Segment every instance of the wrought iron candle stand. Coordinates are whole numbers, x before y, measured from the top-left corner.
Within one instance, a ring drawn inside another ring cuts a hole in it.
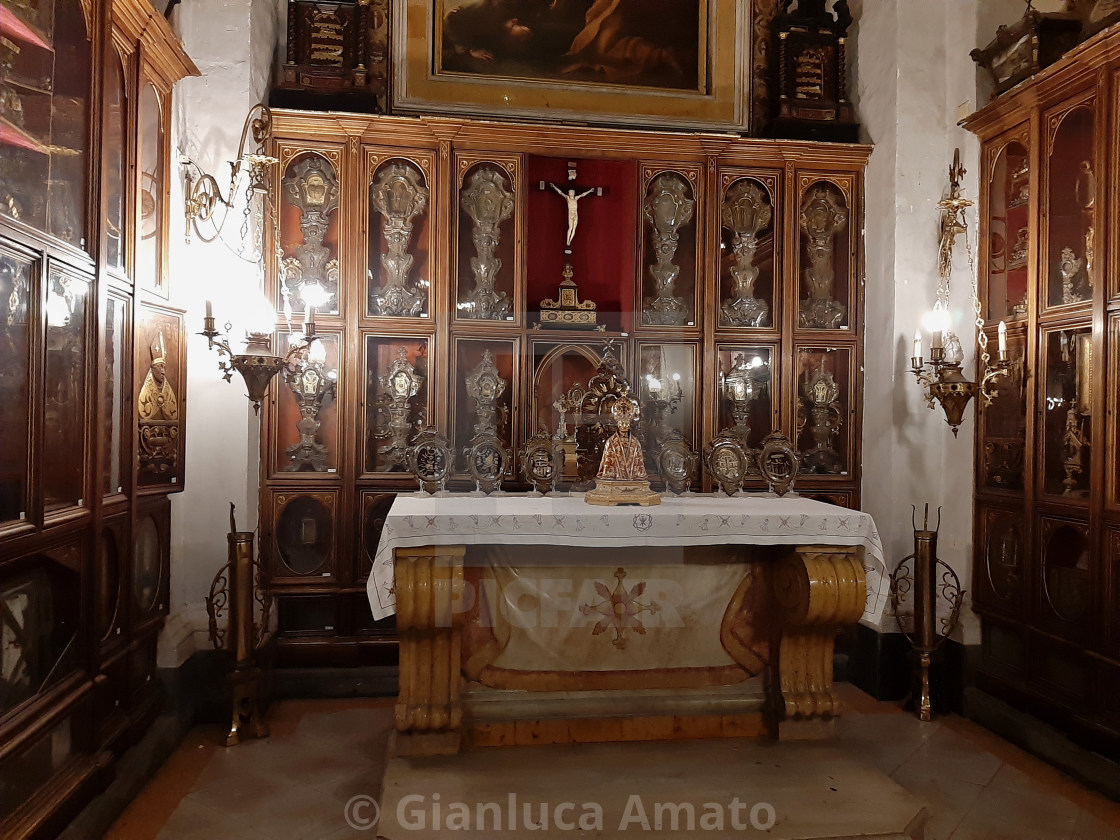
[[[257,661],[257,654],[268,635],[271,599],[262,582],[263,568],[254,558],[254,532],[237,531],[235,519],[235,506],[230,503],[230,531],[228,535],[228,559],[215,576],[206,600],[210,639],[215,649],[228,651],[232,658],[232,667],[228,678],[232,689],[231,728],[225,740],[226,747],[236,745],[245,737],[263,738],[269,736],[269,728],[260,710],[260,683],[262,670]],[[219,622],[228,613],[226,628],[219,629]],[[257,606],[260,610],[259,622],[254,620]]]
[[[893,612],[900,628],[912,646],[912,656],[917,666],[914,682],[913,700],[915,712],[921,721],[932,720],[932,704],[930,686],[930,671],[934,654],[955,629],[964,593],[958,577],[951,567],[937,557],[937,536],[940,524],[940,508],[937,527],[931,531],[928,527],[928,507],[927,503],[922,529],[916,527],[916,506],[912,517],[915,547],[914,553],[903,559],[891,574],[890,601]],[[948,606],[947,614],[939,619],[938,602],[943,600]],[[903,603],[913,591],[910,612],[904,610]]]

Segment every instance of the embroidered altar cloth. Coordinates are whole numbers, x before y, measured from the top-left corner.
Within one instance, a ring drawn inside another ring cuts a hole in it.
[[[561,496],[492,495],[488,496],[398,495],[385,520],[366,589],[374,618],[379,620],[395,613],[393,566],[395,548],[443,545],[544,545],[595,548],[655,546],[766,545],[838,545],[863,547],[868,594],[861,623],[878,628],[889,596],[889,580],[879,534],[870,514],[800,497],[730,496],[700,495],[676,497],[665,495],[659,507],[593,507],[584,502],[581,495]]]

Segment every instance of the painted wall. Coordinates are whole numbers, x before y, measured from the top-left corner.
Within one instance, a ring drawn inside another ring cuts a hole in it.
[[[967,587],[970,580],[973,407],[955,440],[938,411],[929,411],[908,369],[914,331],[933,302],[936,286],[937,204],[947,186],[947,168],[958,145],[966,168],[965,195],[976,199],[977,145],[956,123],[977,102],[977,74],[967,52],[975,45],[989,41],[998,22],[1011,22],[1023,12],[1020,0],[947,0],[933,4],[899,0],[854,0],[852,91],[868,142],[875,144],[867,174],[866,227],[868,324],[865,380],[864,505],[878,523],[890,563],[912,551],[911,505],[942,506],[941,557],[955,568]],[[237,504],[240,528],[255,527],[259,429],[240,382],[223,383],[204,339],[193,335],[189,346],[186,489],[174,502],[170,620],[161,645],[161,666],[178,664],[198,646],[206,646],[204,600],[212,578],[225,559],[228,502]],[[273,0],[198,0],[178,6],[173,23],[204,76],[183,81],[177,89],[171,148],[223,178],[236,151],[245,112],[265,96],[274,48],[283,42],[283,4]],[[185,306],[191,333],[200,329],[204,299],[240,294],[260,281],[255,269],[216,244],[184,243],[183,216],[173,213],[171,240],[172,281],[178,304]],[[966,369],[971,369],[974,344],[968,270],[961,240],[952,289],[952,321],[966,349]],[[976,624],[967,610],[963,639],[976,641]],[[181,207],[181,180],[173,177],[172,207]],[[239,225],[230,222],[234,240]]]

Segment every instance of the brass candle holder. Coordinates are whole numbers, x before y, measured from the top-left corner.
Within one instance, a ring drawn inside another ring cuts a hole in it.
[[[214,316],[208,313],[204,318],[204,328],[199,334],[208,338],[210,350],[217,349],[219,354],[218,367],[227,382],[231,381],[234,372],[239,373],[244,380],[248,391],[248,397],[253,404],[255,413],[259,413],[260,405],[273,378],[276,374],[296,357],[306,352],[317,338],[314,332],[314,321],[309,317],[304,326],[304,335],[300,342],[292,346],[285,356],[275,355],[272,351],[270,334],[249,331],[244,353],[233,353],[228,336],[231,325],[226,323],[224,335],[216,329]],[[229,361],[224,361],[223,356],[228,357]]]

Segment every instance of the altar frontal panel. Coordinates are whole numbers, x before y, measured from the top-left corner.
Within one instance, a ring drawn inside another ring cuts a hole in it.
[[[755,559],[750,547],[688,547],[596,549],[549,546],[482,545],[468,549],[464,570],[463,670],[467,678],[492,688],[534,691],[677,688],[737,685],[760,675],[770,659],[769,566]]]

